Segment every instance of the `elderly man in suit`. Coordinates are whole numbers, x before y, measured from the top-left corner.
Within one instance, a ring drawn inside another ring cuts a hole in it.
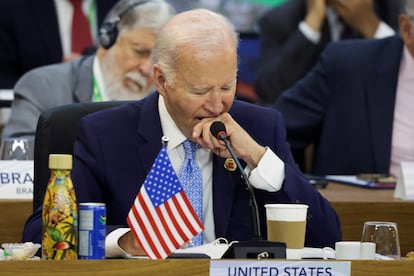
[[[24,0],[15,0],[11,1],[0,1],[0,89],[11,89],[22,75],[28,71],[37,67],[61,62],[77,53],[70,47],[71,35],[70,29],[71,13],[74,9],[70,0],[44,0],[40,1]],[[82,0],[82,4],[88,5],[88,13],[95,15],[90,17],[92,40],[98,31],[96,26],[100,26],[108,12],[118,0]],[[70,30],[65,30],[66,25]]]
[[[121,0],[110,11],[100,31],[100,44],[96,55],[88,56],[66,63],[47,66],[35,69],[25,74],[14,87],[15,98],[12,104],[11,115],[2,133],[2,137],[17,137],[34,136],[38,118],[42,111],[55,106],[79,102],[140,99],[153,90],[153,85],[151,73],[151,54],[158,30],[175,12],[169,4],[162,0],[147,1],[137,0],[133,1]]]
[[[331,246],[342,237],[338,217],[330,205],[306,179],[295,164],[285,139],[284,123],[281,116],[276,110],[235,100],[237,69],[237,47],[238,39],[233,26],[226,18],[213,12],[201,9],[181,13],[172,18],[160,31],[154,50],[154,80],[158,93],[154,93],[142,100],[113,109],[95,113],[82,119],[74,148],[74,163],[72,175],[78,202],[105,202],[107,209],[108,234],[106,238],[106,253],[107,257],[138,255],[146,255],[129,228],[125,228],[127,215],[141,186],[161,148],[161,136],[168,136],[170,140],[167,149],[173,167],[177,174],[184,162],[184,144],[191,143],[196,145],[195,160],[200,171],[202,185],[198,194],[203,202],[201,219],[205,228],[202,242],[209,243],[220,237],[230,240],[246,241],[252,238],[253,229],[249,214],[249,193],[239,171],[227,170],[223,167],[225,159],[231,157],[223,142],[216,140],[210,132],[210,126],[215,121],[221,121],[226,125],[228,138],[247,173],[251,184],[254,188],[259,209],[262,236],[266,237],[265,203],[304,203],[309,205],[305,244],[316,247]],[[31,217],[26,225],[24,240],[40,241],[40,211]]]
[[[260,29],[261,57],[256,79],[255,88],[260,100],[264,104],[273,105],[278,96],[286,89],[290,87],[297,81],[305,76],[318,60],[320,54],[329,42],[351,38],[382,38],[394,34],[398,27],[398,18],[402,5],[402,0],[289,0],[284,4],[274,8],[265,14],[259,21]]]
[[[313,143],[315,147],[311,172],[318,175],[335,174],[383,173],[398,176],[400,161],[414,161],[414,139],[413,109],[414,27],[413,23],[414,13],[414,0],[407,0],[405,11],[399,16],[400,34],[392,37],[379,40],[361,40],[333,43],[323,52],[317,65],[299,82],[280,96],[275,106],[284,115],[287,131],[287,137],[292,149],[297,155],[296,159],[300,160],[301,153],[307,145]]]

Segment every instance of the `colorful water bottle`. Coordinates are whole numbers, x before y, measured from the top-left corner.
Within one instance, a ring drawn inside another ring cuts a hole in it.
[[[75,193],[70,175],[72,167],[72,155],[68,154],[49,154],[49,167],[51,174],[43,203],[42,218],[43,223],[42,232],[42,259],[51,260],[72,260],[78,258],[78,212]]]

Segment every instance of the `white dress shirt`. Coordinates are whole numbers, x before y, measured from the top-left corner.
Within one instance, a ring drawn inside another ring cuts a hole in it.
[[[391,175],[398,177],[400,169],[400,163],[403,161],[410,162],[414,161],[414,112],[413,106],[414,102],[414,57],[409,53],[408,49],[404,46],[401,63],[400,62],[399,76],[397,86],[393,125],[391,154],[390,171]]]
[[[249,175],[249,181],[253,187],[273,192],[280,190],[285,177],[284,168],[284,162],[270,149],[266,147],[266,151],[256,168],[245,168]],[[205,229],[203,233],[203,243],[210,243],[216,239],[215,233],[213,207],[212,178],[212,153],[209,149],[199,148],[196,153],[196,160],[202,172],[203,192],[203,222]],[[169,157],[172,163],[174,169],[177,174],[184,160],[184,150],[181,143],[187,139],[178,128],[166,109],[162,96],[160,96],[158,105],[163,134],[169,138],[167,149]],[[118,246],[118,239],[124,234],[129,231],[129,228],[120,228],[110,233],[106,238],[106,257],[131,257]]]

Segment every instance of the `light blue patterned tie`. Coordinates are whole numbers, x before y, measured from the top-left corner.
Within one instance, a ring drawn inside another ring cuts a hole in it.
[[[184,162],[180,170],[179,175],[180,181],[196,213],[202,222],[203,221],[202,212],[202,176],[200,168],[196,162],[195,158],[195,154],[197,149],[199,145],[191,141],[187,140],[182,143],[184,148],[185,154]],[[202,233],[200,233],[192,239],[192,243],[188,246],[196,246],[201,245],[203,240]]]

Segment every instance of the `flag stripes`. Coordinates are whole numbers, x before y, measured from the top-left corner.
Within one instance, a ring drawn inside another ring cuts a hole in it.
[[[163,147],[156,159],[152,168],[146,179],[141,187],[139,192],[127,217],[127,222],[137,241],[150,259],[164,259],[176,249],[183,245],[203,230],[203,225],[195,212],[176,175],[169,160],[165,147]]]

